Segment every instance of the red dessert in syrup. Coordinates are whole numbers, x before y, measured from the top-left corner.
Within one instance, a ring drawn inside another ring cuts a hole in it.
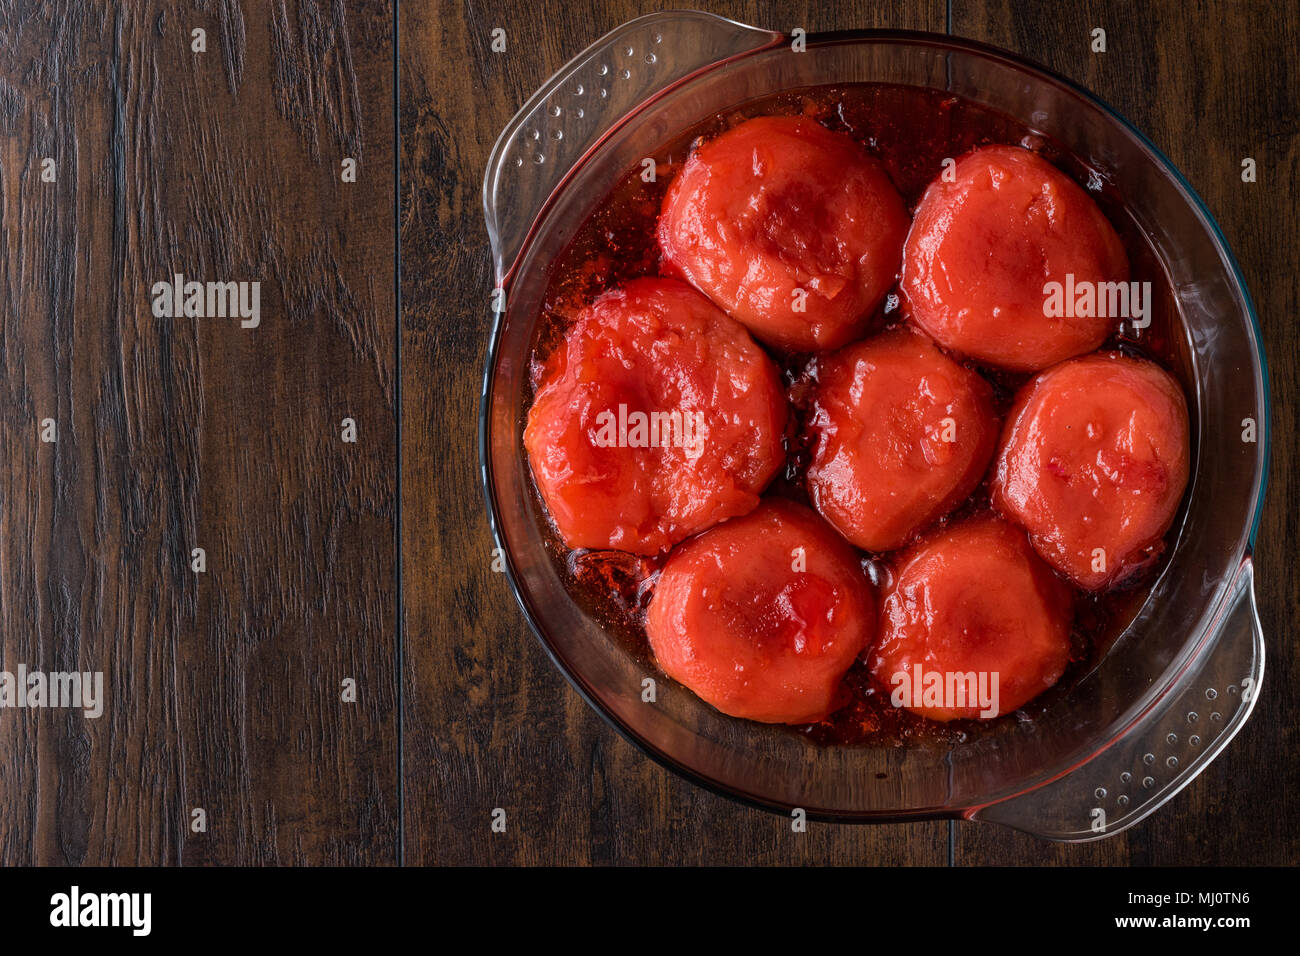
[[[786,93],[745,104],[686,131],[654,154],[659,164],[656,181],[648,183],[633,169],[594,210],[553,265],[535,349],[534,379],[579,312],[602,293],[637,277],[676,274],[662,259],[655,234],[664,195],[697,139],[706,140],[754,116],[802,115],[852,137],[884,166],[910,212],[942,170],[944,161],[992,144],[1028,146],[1065,173],[1098,203],[1124,243],[1132,279],[1152,282],[1150,324],[1138,337],[1115,321],[1103,348],[1153,359],[1186,381],[1186,347],[1180,336],[1171,289],[1146,238],[1095,171],[1010,118],[937,90],[874,84],[823,87]],[[555,534],[551,549],[576,601],[653,673],[657,669],[645,633],[645,607],[666,556],[638,557],[621,552],[569,550]],[[891,706],[888,691],[871,676],[866,660],[852,666],[843,683],[850,702],[823,721],[797,730],[824,744],[942,742],[955,735],[984,734],[1004,720],[936,723]],[[1069,666],[1055,688],[1020,709],[1021,718],[1042,712],[1098,659],[1136,611],[1156,573],[1161,546],[1156,544],[1147,567],[1120,586],[1097,594],[1075,590]],[[807,356],[772,351],[788,389],[793,414],[786,430],[785,469],[764,495],[810,504],[805,481],[811,453],[805,427],[816,382]],[[992,387],[994,408],[1004,419],[1029,374],[981,370]],[[963,504],[922,534],[992,511],[987,476]],[[868,323],[867,336],[901,322],[897,284]],[[900,556],[862,553],[860,561],[884,591]],[[538,502],[539,521],[550,521]]]
[[[1107,339],[1113,322],[1095,308],[1082,315],[1046,316],[1043,289],[1046,282],[1093,284],[1128,281],[1129,272],[1126,253],[1113,227],[1084,190],[1040,156],[1016,146],[987,146],[961,157],[951,169],[951,183],[942,174],[927,189],[918,207],[905,249],[901,288],[905,309],[912,320],[942,345],[985,365],[1019,371],[1035,371],[1098,348]]]
[[[909,693],[897,695],[900,706],[939,722],[1011,713],[1056,684],[1070,659],[1071,590],[1032,549],[1023,531],[998,517],[980,516],[940,528],[902,555],[882,600],[881,635],[870,656],[872,671],[881,685]],[[971,674],[970,684],[955,685],[950,699],[925,699],[926,677]]]
[[[902,201],[881,164],[848,134],[831,131],[810,116],[765,116],[749,120],[721,134],[693,151],[669,188],[658,224],[659,241],[666,263],[749,328],[759,340],[790,351],[831,350],[861,337],[867,321],[895,280],[909,223]]]
[[[920,530],[958,505],[977,487],[992,458],[1000,428],[993,406],[991,386],[979,374],[944,355],[928,337],[909,328],[897,328],[818,357],[808,425],[812,456],[805,483],[817,510],[850,542],[868,552],[883,552],[901,548]]]
[[[1189,474],[1188,412],[1179,383],[1155,363],[1114,353],[1095,353],[1062,363],[1037,376],[1021,390],[1007,420],[992,485],[995,507],[1028,531],[1035,548],[1057,571],[1088,591],[1099,590],[1138,571],[1169,529],[1187,485]]]
[[[843,704],[842,680],[846,671],[873,640],[876,630],[876,604],[867,578],[852,547],[811,510],[781,498],[769,498],[747,515],[724,523],[674,549],[657,580],[646,616],[646,632],[657,662],[665,672],[722,712],[764,723],[804,724],[825,718]]]
[[[552,351],[545,364],[523,436],[534,479],[560,535],[570,547],[608,548],[651,556],[719,522],[751,511],[782,463],[787,410],[776,368],[743,328],[694,289],[675,279],[641,278],[604,293],[566,330],[564,343]]]

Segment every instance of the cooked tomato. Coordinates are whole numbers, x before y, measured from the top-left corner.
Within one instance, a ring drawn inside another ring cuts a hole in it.
[[[1189,476],[1189,422],[1185,398],[1175,379],[1154,363],[1113,353],[1102,353],[1068,361],[1040,374],[1021,390],[1003,433],[994,478],[994,505],[1028,531],[1035,547],[1046,560],[1085,589],[1096,590],[1115,582],[1146,561],[1172,524]]]
[[[941,177],[930,184],[919,205],[905,247],[901,286],[906,310],[913,321],[941,344],[988,366],[1030,372],[1099,348],[1119,319],[1096,314],[1048,316],[1048,283],[1099,283],[1128,281],[1127,253],[1113,227],[1084,190],[1049,163],[1024,148],[990,145],[957,160],[950,183]],[[1095,304],[1083,312],[1102,312]]]
[[[888,551],[902,546],[913,534],[954,507],[973,491],[987,468],[996,447],[999,423],[993,408],[991,387],[979,374],[949,359],[925,335],[899,328],[817,359],[817,382],[809,427],[815,439],[806,483],[815,508],[851,542],[868,551]]]
[[[874,637],[875,607],[870,587],[854,551],[812,511],[788,501],[770,498],[749,515],[729,521],[675,548],[657,581],[647,614],[646,631],[656,659],[666,674],[727,715],[771,723],[806,724],[824,717],[841,705],[842,676]]]
[[[561,537],[570,548],[616,549],[648,556],[727,518],[747,513],[758,504],[760,493],[782,465],[786,402],[775,367],[742,327],[688,285],[675,280],[639,279],[604,295],[581,312],[545,364],[523,437],[536,483]]]
[[[1056,683],[1070,659],[1071,591],[1035,553],[1021,530],[994,517],[981,517],[956,524],[926,538],[904,555],[882,600],[879,640],[871,656],[872,671],[898,705],[937,721],[998,716],[1015,710]]]
[[[847,135],[833,132],[808,117],[770,117],[750,119],[704,144],[691,155],[667,192],[658,225],[658,241],[668,265],[767,343],[795,352],[839,347],[864,334],[872,314],[897,276],[908,219],[901,199],[882,166]]]

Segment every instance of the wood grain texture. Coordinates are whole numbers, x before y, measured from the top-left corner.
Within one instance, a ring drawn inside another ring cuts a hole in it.
[[[1258,310],[1272,382],[1272,469],[1256,551],[1258,613],[1266,636],[1267,660],[1263,688],[1252,717],[1232,744],[1184,791],[1151,818],[1117,837],[1086,845],[1049,845],[1027,837],[963,822],[958,828],[955,859],[959,864],[1014,863],[1125,865],[1291,864],[1300,858],[1300,761],[1300,697],[1296,690],[1298,654],[1292,635],[1300,606],[1300,581],[1288,549],[1300,534],[1295,504],[1300,492],[1295,473],[1300,340],[1293,314],[1300,290],[1294,239],[1300,230],[1300,194],[1293,181],[1300,155],[1300,94],[1293,72],[1296,48],[1300,48],[1300,16],[1295,7],[1252,0],[1213,2],[1091,0],[1084,4],[1030,4],[1008,0],[953,0],[953,32],[1019,52],[1083,84],[1112,105],[1152,139],[1190,181],[1215,216],[1240,263]],[[1258,183],[1241,182],[1241,160],[1253,156],[1258,164]],[[1098,26],[1106,30],[1107,53],[1089,51],[1090,31]]]
[[[948,860],[948,826],[941,822],[882,828],[811,824],[806,834],[792,834],[788,820],[716,797],[661,769],[615,733],[572,691],[536,644],[501,575],[490,571],[492,543],[479,489],[476,426],[493,279],[480,202],[482,175],[495,138],[518,107],[562,64],[612,27],[664,5],[639,2],[439,3],[402,3],[400,10],[401,239],[403,320],[403,558],[405,574],[404,767],[406,860],[413,863],[777,864],[782,863],[942,864]],[[763,27],[817,30],[886,26],[944,31],[943,2],[814,4],[763,2],[697,4],[702,8]],[[508,53],[490,53],[490,32],[497,26],[507,29]],[[507,810],[507,833],[491,833],[490,814],[496,806]]]
[[[392,58],[392,4],[304,0],[105,3],[0,3],[0,229],[7,254],[0,262],[0,626],[4,668],[103,670],[108,706],[98,721],[71,711],[0,711],[0,864],[386,863],[397,859],[395,532],[396,498]],[[261,326],[247,331],[228,318],[155,319],[150,286],[178,272],[199,280],[261,281]],[[56,419],[58,442],[40,443],[38,421]],[[358,182],[339,181],[344,156],[358,160]],[[193,547],[207,549],[207,573],[189,569]],[[207,810],[207,833],[188,829],[194,807]],[[358,703],[341,703],[341,681],[358,683]],[[340,440],[345,416],[357,421],[357,444]],[[193,28],[207,30],[207,52],[191,52]],[[40,181],[45,156],[56,160],[57,182]]]

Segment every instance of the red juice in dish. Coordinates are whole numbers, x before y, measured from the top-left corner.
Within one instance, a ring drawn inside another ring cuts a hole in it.
[[[1152,360],[1179,379],[1187,392],[1172,290],[1150,246],[1098,172],[1013,119],[941,91],[881,84],[856,84],[791,91],[738,106],[680,134],[657,151],[654,182],[646,182],[640,167],[630,171],[599,203],[552,265],[532,360],[534,390],[547,363],[582,310],[607,291],[644,277],[683,277],[663,256],[656,234],[665,195],[693,148],[754,117],[803,117],[851,138],[885,170],[911,216],[928,187],[951,161],[986,145],[1020,146],[1032,150],[1087,192],[1114,228],[1127,253],[1130,281],[1150,284],[1147,325],[1139,331],[1116,320],[1101,349]],[[645,614],[668,553],[643,556],[618,551],[569,549],[552,527],[547,547],[574,599],[654,675],[660,673],[646,637]],[[864,654],[843,678],[843,706],[816,723],[791,728],[821,743],[843,745],[945,739],[979,733],[993,721],[964,720],[938,724],[891,705],[889,687],[872,676]],[[1093,593],[1066,582],[1073,595],[1068,664],[1056,687],[998,721],[1032,718],[1068,690],[1101,657],[1140,606],[1163,561],[1164,541],[1148,548],[1122,583]],[[813,452],[808,426],[817,387],[817,358],[761,345],[779,369],[791,408],[784,435],[785,462],[764,495],[809,505],[808,472]],[[988,384],[992,408],[1003,418],[1033,373],[978,367],[978,373]],[[928,526],[923,533],[991,514],[991,475],[985,475],[970,494]],[[905,324],[896,283],[866,322],[862,339]],[[899,565],[900,552],[877,553],[857,550],[862,567],[879,592]],[[952,356],[974,372],[976,363]],[[539,515],[547,515],[539,497]]]

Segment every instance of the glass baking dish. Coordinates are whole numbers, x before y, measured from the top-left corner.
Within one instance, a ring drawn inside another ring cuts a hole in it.
[[[566,65],[534,95],[500,135],[485,175],[484,202],[497,283],[481,405],[480,453],[491,526],[515,596],[550,657],[584,698],[625,736],[664,765],[716,791],[765,808],[839,821],[885,821],[953,817],[996,822],[1060,841],[1083,841],[1118,833],[1158,809],[1210,763],[1244,724],[1260,692],[1265,649],[1254,604],[1251,550],[1266,481],[1269,431],[1268,381],[1254,310],[1238,267],[1215,222],[1187,182],[1143,135],[1089,93],[1037,66],[982,44],[937,35],[874,31],[789,37],[693,11],[639,17],[607,35]],[[727,717],[663,678],[654,703],[642,701],[642,680],[661,676],[634,658],[573,602],[545,549],[546,521],[533,489],[521,437],[529,398],[528,365],[551,261],[616,181],[676,134],[721,111],[782,90],[856,82],[882,82],[945,90],[1001,111],[1069,149],[1115,189],[1152,246],[1176,293],[1182,336],[1176,347],[1184,381],[1193,383],[1194,474],[1168,561],[1130,625],[1091,671],[1056,696],[1041,718],[1001,721],[994,732],[943,745],[827,747],[791,731]]]

